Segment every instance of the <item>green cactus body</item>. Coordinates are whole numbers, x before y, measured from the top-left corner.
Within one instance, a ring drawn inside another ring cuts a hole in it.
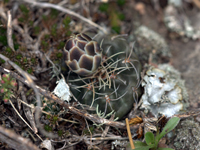
[[[139,84],[139,74],[141,70],[141,66],[139,61],[138,61],[137,57],[130,48],[127,43],[125,39],[121,37],[116,37],[109,35],[98,35],[95,40],[100,44],[103,51],[103,55],[102,62],[96,73],[91,76],[85,77],[81,77],[74,74],[69,74],[69,78],[68,81],[71,82],[71,90],[74,95],[77,99],[79,101],[83,104],[88,105],[95,110],[98,104],[100,110],[106,114],[107,114],[114,110],[115,114],[115,118],[117,117],[120,119],[125,115],[133,108],[133,104],[136,100],[140,93],[140,88],[137,87]],[[136,87],[138,91],[133,91]]]

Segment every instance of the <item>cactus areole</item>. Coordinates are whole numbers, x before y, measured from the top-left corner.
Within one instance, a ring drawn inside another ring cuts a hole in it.
[[[107,113],[113,112],[114,115],[120,119],[125,115],[133,108],[133,104],[137,101],[140,94],[139,82],[140,78],[139,74],[141,71],[141,65],[133,51],[128,45],[125,39],[120,36],[104,35],[98,35],[94,42],[91,38],[84,34],[78,34],[78,35],[71,37],[67,42],[64,48],[64,60],[67,65],[74,73],[69,70],[66,81],[71,84],[70,89],[77,100],[87,108],[91,113],[95,113],[100,114],[101,111],[101,117],[105,117]],[[97,105],[98,105],[98,111],[100,112],[97,113]],[[101,49],[98,44],[101,43]]]

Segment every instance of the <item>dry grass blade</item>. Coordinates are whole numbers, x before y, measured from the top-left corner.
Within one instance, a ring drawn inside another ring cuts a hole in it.
[[[31,110],[31,108],[30,108],[25,105],[22,106],[24,106],[23,109],[26,116],[26,117],[31,125],[33,130],[34,130],[34,133],[37,133],[38,132],[35,122],[33,112]],[[23,90],[22,89],[20,93],[21,93],[22,100],[27,103],[27,100],[25,94]],[[19,84],[23,89],[23,86],[21,82],[19,82]]]
[[[12,17],[10,11],[8,11],[7,14],[8,17],[6,18],[8,18],[7,23],[7,41],[10,48],[14,51],[15,51],[12,37]]]
[[[137,116],[135,118],[131,118],[129,122],[130,125],[134,125],[140,123],[144,122],[143,121],[143,119]]]
[[[34,132],[35,132],[31,126],[27,123],[19,113],[13,104],[11,100],[9,100],[10,103],[13,108],[17,114],[28,127]],[[35,133],[39,138],[42,142],[43,140],[39,135]]]
[[[132,138],[131,134],[130,129],[128,118],[125,119],[126,122],[126,126],[128,134],[130,144],[132,149],[136,149],[135,148]]]

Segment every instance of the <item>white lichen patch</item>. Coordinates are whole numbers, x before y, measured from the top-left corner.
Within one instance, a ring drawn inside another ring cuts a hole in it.
[[[177,86],[176,85],[175,89],[174,89],[167,94],[169,99],[172,104],[174,104],[178,103],[179,100],[182,100],[182,97],[181,88]]]
[[[71,94],[68,84],[64,81],[66,80],[62,79],[57,82],[58,83],[53,92],[54,94],[63,100],[69,102],[71,98]]]
[[[141,98],[142,104],[141,108],[145,108],[146,110],[150,110],[156,117],[160,114],[162,114],[166,116],[166,117],[170,117],[178,112],[187,106],[187,94],[183,93],[183,91],[187,93],[185,88],[184,86],[184,82],[180,79],[180,75],[178,71],[175,70],[172,66],[166,65],[159,65],[158,68],[152,67],[152,66],[147,70],[146,74],[142,83],[142,85],[144,88],[144,93]],[[184,101],[181,99],[185,99]]]

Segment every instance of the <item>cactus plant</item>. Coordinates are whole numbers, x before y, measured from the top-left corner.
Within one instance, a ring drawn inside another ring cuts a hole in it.
[[[88,76],[78,76],[87,74],[81,73],[76,69],[74,70],[70,65],[73,60],[68,58],[69,51],[64,50],[64,60],[68,66],[72,70],[72,74],[69,70],[66,82],[70,82],[71,91],[78,101],[89,106],[91,110],[93,108],[94,111],[98,104],[100,111],[105,113],[104,115],[109,113],[113,111],[115,112],[115,117],[118,117],[120,119],[130,111],[133,107],[133,103],[137,101],[137,97],[140,93],[139,82],[139,74],[141,70],[141,65],[133,51],[128,45],[126,41],[122,36],[102,35],[98,34],[95,39],[97,41],[94,43],[101,43],[100,46],[103,50],[102,55],[98,54],[99,50],[98,46],[94,47],[96,54],[91,57],[101,56],[101,61],[98,68],[98,65],[89,68],[96,68],[86,75]],[[72,44],[69,39],[66,44],[65,49],[73,49],[74,45],[76,47],[77,44]],[[90,62],[84,61],[77,61],[79,66],[88,66]],[[83,34],[78,34],[75,38],[82,36],[87,37]],[[85,41],[89,43],[94,40]],[[84,62],[86,64],[80,64]],[[74,57],[73,55],[70,56]]]

